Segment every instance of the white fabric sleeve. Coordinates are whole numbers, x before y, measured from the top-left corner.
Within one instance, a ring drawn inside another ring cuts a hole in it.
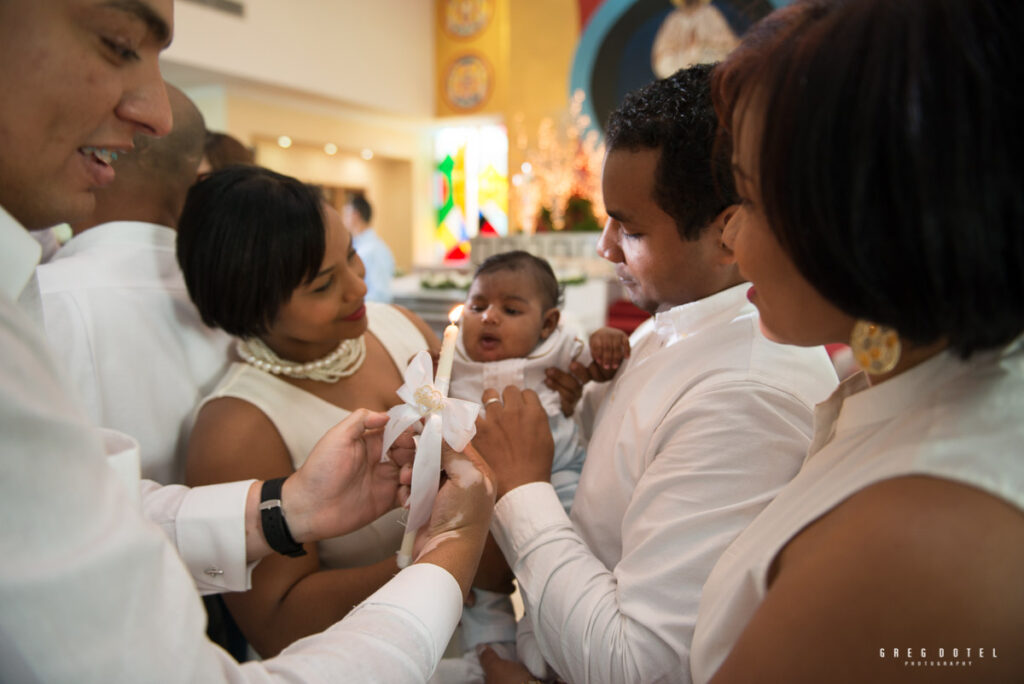
[[[472,606],[467,605],[463,607],[461,625],[462,648],[467,651],[474,649],[477,645],[499,642],[516,642],[516,624],[512,602],[509,594],[489,591],[476,587],[472,589],[475,601]]]
[[[433,670],[457,622],[462,599],[457,581],[441,567],[422,564],[406,569],[326,633],[300,640],[276,659],[240,665],[205,636],[206,615],[194,583],[165,532],[148,520],[105,460],[102,443],[54,370],[56,362],[47,352],[42,333],[5,294],[0,296],[0,418],[4,431],[5,458],[0,461],[0,517],[4,522],[0,543],[0,681],[36,681],[52,683],[149,682],[424,682]],[[183,488],[164,492],[171,510],[192,507]],[[199,495],[219,496],[217,487]]]
[[[277,657],[259,664],[270,676],[264,681],[337,682],[341,681],[379,684],[426,682],[437,665],[458,622],[462,609],[462,595],[457,582],[446,570],[428,563],[414,563],[359,605],[343,620],[319,635],[304,638],[290,645]]]
[[[702,585],[722,552],[798,470],[808,441],[807,405],[778,390],[750,382],[734,382],[689,394],[671,409],[649,442],[652,452],[634,490],[622,524],[621,560],[609,569],[590,551],[569,520],[549,484],[533,483],[514,489],[497,502],[491,528],[516,576],[542,657],[566,680],[594,682],[689,682],[689,650]]]
[[[551,680],[556,676],[543,657],[533,629],[532,621],[527,613],[517,622],[516,641],[517,658],[530,672],[536,678],[543,681]]]
[[[81,402],[91,420],[98,425],[102,410],[102,399],[99,389],[100,385],[93,353],[87,313],[82,308],[88,306],[88,301],[72,292],[40,293],[43,319],[48,340],[48,347],[55,352],[64,379],[71,384],[73,391]]]
[[[571,360],[577,362],[584,366],[589,366],[593,361],[592,354],[588,342],[586,341],[581,336],[577,338],[580,345],[579,353]],[[568,368],[562,370],[568,371]]]
[[[245,535],[245,509],[248,492],[254,480],[190,488],[180,485],[162,486],[146,479],[139,485],[144,515],[162,529],[177,550],[193,578],[201,595],[234,591],[245,591],[251,588],[251,573],[257,562],[246,564]]]
[[[182,486],[161,487],[156,482],[146,481],[139,486],[144,515],[161,527],[178,549],[202,594],[249,590],[251,571],[255,564],[245,565],[244,500],[250,483],[216,486],[217,492],[192,491]],[[95,421],[102,409],[86,316],[81,307],[88,305],[87,301],[70,292],[49,293],[43,296],[44,319],[50,347],[57,350],[64,376],[84,402],[89,416]]]

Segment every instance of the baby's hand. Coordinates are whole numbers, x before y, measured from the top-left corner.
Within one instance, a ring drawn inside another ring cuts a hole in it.
[[[606,373],[610,372],[609,377],[617,370],[623,360],[630,356],[630,348],[628,336],[623,331],[608,327],[603,327],[591,334],[589,341],[590,351],[595,363]]]

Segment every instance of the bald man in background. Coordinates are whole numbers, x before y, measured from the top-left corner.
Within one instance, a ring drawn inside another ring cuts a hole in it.
[[[89,219],[71,224],[75,236],[48,262],[37,269],[46,332],[52,349],[57,353],[95,424],[133,435],[140,443],[142,476],[164,484],[182,483],[185,452],[193,408],[212,388],[228,366],[230,337],[204,325],[190,300],[175,255],[176,227],[188,190],[196,178],[206,135],[203,116],[183,92],[167,85],[173,120],[172,133],[160,139],[138,134],[134,149],[115,160],[116,178],[111,184],[96,191],[96,207]]]

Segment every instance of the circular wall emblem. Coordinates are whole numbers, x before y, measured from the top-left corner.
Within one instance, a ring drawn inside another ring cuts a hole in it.
[[[472,54],[462,56],[454,60],[448,69],[445,79],[445,86],[444,91],[445,97],[450,106],[456,109],[466,111],[475,109],[482,105],[490,93],[492,84],[491,67],[482,56]]]
[[[456,38],[465,39],[476,35],[486,27],[494,13],[493,0],[446,0],[444,14],[444,26],[447,33]]]

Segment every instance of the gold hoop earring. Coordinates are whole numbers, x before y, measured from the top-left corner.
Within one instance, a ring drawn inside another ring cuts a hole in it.
[[[859,367],[869,374],[876,375],[890,372],[898,363],[901,353],[901,343],[898,334],[895,329],[861,319],[856,322],[852,331],[850,344],[855,360]]]

